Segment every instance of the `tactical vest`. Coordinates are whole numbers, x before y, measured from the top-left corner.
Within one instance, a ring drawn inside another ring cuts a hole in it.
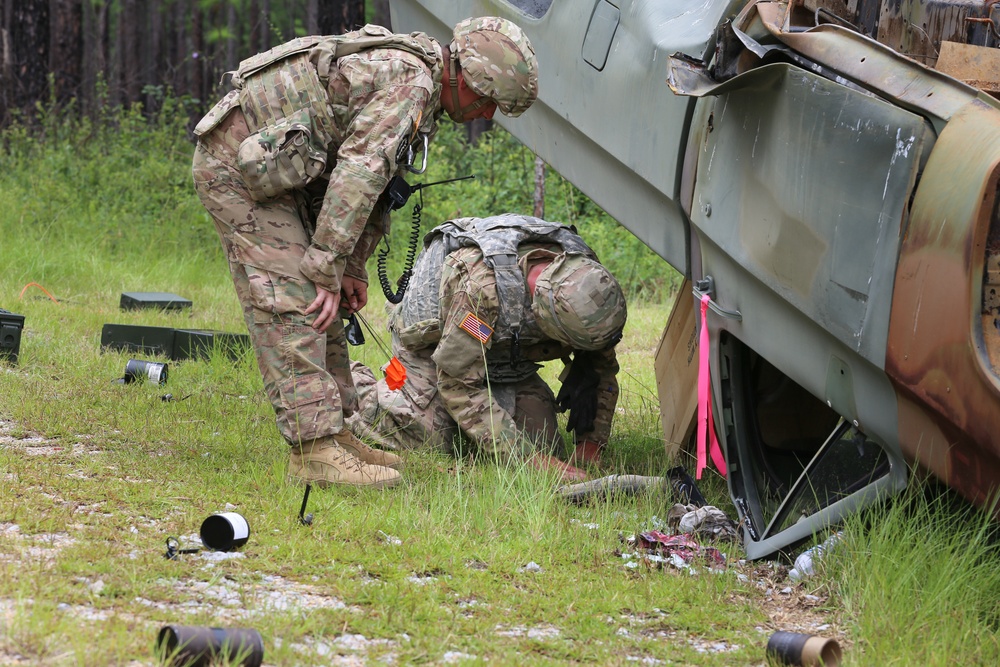
[[[269,126],[303,109],[310,109],[315,113],[322,129],[331,138],[337,135],[326,94],[326,85],[333,62],[338,58],[365,50],[380,48],[399,49],[416,55],[433,69],[439,63],[439,56],[430,38],[420,32],[409,35],[395,34],[381,26],[367,25],[360,30],[342,35],[301,37],[244,60],[232,76],[232,86],[241,91],[240,103],[252,133],[263,126]],[[270,67],[279,62],[281,67]]]
[[[242,110],[251,135],[238,146],[236,165],[252,198],[257,201],[268,201],[285,193],[303,188],[326,173],[333,151],[343,140],[334,118],[327,91],[331,67],[337,58],[374,48],[390,48],[403,50],[421,58],[433,72],[440,67],[438,51],[433,40],[421,33],[406,35],[395,34],[380,26],[367,25],[362,30],[338,36],[314,36],[298,38],[242,61],[237,71],[227,73],[234,87],[195,127],[194,134],[200,137],[211,131],[238,105]],[[408,147],[407,143],[397,148],[400,153]],[[413,128],[411,140],[416,137],[418,128]]]
[[[517,353],[519,345],[531,345],[547,339],[535,321],[530,308],[531,296],[526,293],[526,280],[518,264],[518,248],[525,243],[557,244],[563,253],[584,255],[597,261],[594,253],[576,233],[573,227],[536,218],[510,214],[485,218],[465,218],[448,221],[435,228],[425,236],[423,249],[414,267],[409,288],[394,317],[394,325],[403,345],[413,348],[434,344],[440,337],[440,284],[444,260],[447,255],[462,247],[478,247],[483,254],[484,261],[495,274],[499,305],[498,320],[493,336],[493,345],[486,354],[491,379],[498,381],[518,381],[536,371],[538,365],[520,360]]]

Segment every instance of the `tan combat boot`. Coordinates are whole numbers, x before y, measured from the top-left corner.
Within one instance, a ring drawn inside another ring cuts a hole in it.
[[[352,431],[345,427],[342,431],[333,436],[337,443],[366,464],[386,467],[398,470],[403,468],[403,459],[397,455],[391,452],[371,447],[354,435]]]
[[[361,486],[371,486],[377,488],[392,487],[401,481],[401,473],[389,468],[365,463],[337,443],[333,436],[327,436],[300,447],[293,447],[291,452],[288,473],[290,480],[305,483],[313,484],[321,488],[334,484]]]

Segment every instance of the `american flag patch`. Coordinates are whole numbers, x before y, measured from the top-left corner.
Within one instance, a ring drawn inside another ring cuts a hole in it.
[[[472,336],[484,344],[488,342],[493,332],[492,328],[469,311],[460,323],[460,327]]]

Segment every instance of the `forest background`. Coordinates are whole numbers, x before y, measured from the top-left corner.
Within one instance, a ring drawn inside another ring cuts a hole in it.
[[[224,91],[219,84],[223,73],[234,69],[242,59],[293,38],[310,34],[340,34],[371,22],[391,28],[388,0],[168,0],[2,0],[0,47],[0,128],[23,128],[28,139],[42,143],[82,121],[105,130],[120,126],[122,109],[133,122],[140,117],[148,123],[167,123],[187,133]],[[462,197],[485,198],[485,211],[517,211],[572,224],[587,219],[589,241],[623,284],[629,296],[664,302],[676,289],[680,276],[645,246],[501,129],[488,139],[497,146],[475,155],[464,155],[466,146],[477,144],[482,135],[494,128],[490,121],[480,120],[466,124],[461,133],[446,132],[431,150],[437,156],[448,156],[447,178],[474,174],[489,187],[462,188]],[[555,199],[560,205],[546,212],[546,201]],[[9,148],[16,133],[7,135],[5,145]],[[446,218],[438,217],[427,229]],[[86,133],[75,138],[87,142]],[[398,252],[389,262],[399,262]],[[446,217],[457,211],[441,211]]]
[[[2,0],[2,27],[0,37],[0,120],[4,125],[24,114],[31,114],[39,100],[50,100],[61,106],[78,105],[84,113],[92,114],[105,105],[127,107],[140,102],[147,113],[157,112],[166,93],[191,102],[191,114],[213,97],[222,72],[235,68],[239,60],[293,38],[309,34],[339,34],[372,22],[389,25],[388,0],[323,0]]]

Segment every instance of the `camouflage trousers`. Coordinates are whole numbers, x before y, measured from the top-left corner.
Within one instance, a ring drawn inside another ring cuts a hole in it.
[[[345,417],[357,407],[357,397],[350,371],[343,321],[338,317],[324,334],[310,327],[315,315],[305,316],[304,311],[317,295],[315,285],[300,273],[299,264],[310,243],[307,226],[308,204],[291,194],[265,202],[253,201],[235,164],[238,146],[250,134],[241,110],[235,109],[210,133],[200,138],[193,158],[193,177],[197,194],[214,221],[228,264],[269,400],[273,404],[280,433],[292,446],[342,431]]]
[[[394,340],[393,351],[406,369],[406,382],[402,388],[394,391],[389,389],[384,378],[378,380],[369,368],[358,362],[351,363],[354,384],[358,393],[358,410],[347,422],[358,435],[370,435],[391,447],[400,449],[435,448],[451,454],[456,451],[455,437],[461,435],[459,427],[449,413],[437,390],[437,369],[431,357],[433,347],[415,352],[405,349]],[[494,399],[513,416],[523,437],[521,443],[507,443],[498,439],[491,443],[473,443],[479,453],[494,456],[501,460],[524,455],[525,451],[542,450],[550,453],[564,444],[558,429],[555,398],[551,389],[536,373],[524,380],[514,383],[494,383],[491,387]]]

